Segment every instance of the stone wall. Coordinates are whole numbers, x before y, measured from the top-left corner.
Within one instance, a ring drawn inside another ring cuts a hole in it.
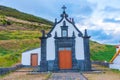
[[[107,67],[109,67],[109,62],[104,62],[96,61],[92,61],[92,64],[95,64]]]
[[[17,65],[12,67],[6,68],[0,68],[0,75],[3,75],[16,70],[17,69],[22,68],[22,65],[20,64]]]

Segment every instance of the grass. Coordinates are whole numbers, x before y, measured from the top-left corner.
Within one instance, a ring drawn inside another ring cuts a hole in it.
[[[105,45],[94,42],[91,41],[90,44],[91,48],[90,46],[91,54],[91,60],[101,61],[105,61],[109,62],[113,56],[116,51],[115,47],[112,45]]]
[[[10,52],[11,53],[13,52],[10,50],[8,50],[2,47],[0,47],[0,56],[6,55],[6,54]]]
[[[21,22],[9,21],[11,22],[11,26],[17,27],[18,25],[18,28],[25,28],[26,30],[30,30],[28,29],[33,30],[46,30],[46,31],[50,29],[51,27],[51,25],[43,24],[44,25],[40,25],[36,24],[38,25],[34,24],[22,23]],[[10,25],[9,24],[9,26],[10,26]]]
[[[41,36],[41,35],[40,31],[22,31],[16,30],[10,31],[12,30],[8,30],[6,31],[0,31],[0,67],[8,67],[13,65],[17,63],[20,63],[21,59],[21,53],[27,50],[35,48],[40,47],[40,40],[37,38]]]
[[[112,69],[110,70],[116,73],[120,74],[120,70],[114,69]]]
[[[46,80],[48,80],[52,75],[51,71],[50,73],[48,73],[45,79]]]
[[[15,30],[11,30],[13,31],[7,30],[3,30],[5,31],[0,31],[0,40],[5,40],[18,39],[29,39],[38,38],[40,35],[41,37],[41,35],[40,31],[29,31]]]
[[[18,11],[18,10],[7,7],[0,5],[0,22],[1,20],[0,25],[0,67],[9,67],[17,63],[20,63],[21,59],[21,53],[27,50],[35,48],[40,47],[40,40],[38,39],[41,35],[40,31],[37,30],[43,30],[43,29],[47,31],[52,27],[50,27],[53,23],[50,21],[39,17],[33,16],[35,15],[28,14]],[[12,18],[8,20],[8,17],[10,17]],[[11,23],[9,24],[9,26],[7,22]],[[5,21],[5,25],[4,23]],[[21,21],[23,22],[20,22]]]
[[[1,54],[0,59],[0,67],[7,67],[12,66],[12,65],[21,61],[21,53],[27,50],[39,47],[40,45],[40,40],[38,39],[25,39],[21,40],[9,40],[1,42],[0,43],[1,43],[0,46],[1,44],[0,49],[1,47],[3,52],[4,52],[3,54],[0,50],[1,53],[0,56]]]
[[[0,5],[0,14],[3,15],[12,17],[20,19],[25,20],[32,22],[36,22],[44,24],[51,25],[53,24],[51,21],[44,19],[40,17],[37,17],[33,15],[21,12],[15,9],[8,7],[7,7]]]

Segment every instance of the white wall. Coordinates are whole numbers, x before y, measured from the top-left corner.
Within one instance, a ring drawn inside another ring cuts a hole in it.
[[[40,65],[41,56],[40,52],[41,54],[41,48],[35,48],[37,49],[30,50],[22,53],[22,61],[21,61],[23,65],[31,65],[31,54],[38,54],[38,65]]]
[[[113,61],[113,63],[109,65],[110,68],[115,69],[116,69],[120,70],[120,53]],[[117,47],[117,52],[119,48],[120,50],[120,46],[118,49]]]
[[[76,59],[81,60],[85,59],[84,58],[84,48],[83,39],[79,37],[77,37],[76,40],[76,48],[75,46],[76,52]]]
[[[113,63],[115,64],[119,64],[120,66],[120,54],[114,59]]]
[[[120,70],[120,65],[116,64],[111,64],[110,63],[109,68],[113,69],[117,69]]]
[[[52,37],[48,38],[47,41],[47,60],[54,60],[55,58],[55,45],[54,40],[55,32],[57,32],[57,36],[60,37],[61,37],[61,26],[63,26],[63,21],[64,21],[66,21],[66,25],[68,26],[68,37],[72,37],[73,33],[74,30],[76,36],[75,40],[76,39],[75,49],[76,53],[76,59],[80,59],[78,60],[84,59],[84,52],[83,39],[80,37],[78,37],[79,32],[75,29],[75,27],[71,24],[64,18],[60,23],[56,25],[53,31],[52,32],[51,31]]]
[[[116,47],[116,52],[120,49],[119,46],[117,49]]]

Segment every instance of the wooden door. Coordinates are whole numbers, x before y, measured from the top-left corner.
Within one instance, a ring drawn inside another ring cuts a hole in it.
[[[31,54],[31,66],[36,67],[34,66],[38,66],[38,55],[36,54]]]
[[[67,50],[64,48],[63,50],[59,50],[59,68],[62,69],[71,69],[72,67],[72,54],[71,50]]]

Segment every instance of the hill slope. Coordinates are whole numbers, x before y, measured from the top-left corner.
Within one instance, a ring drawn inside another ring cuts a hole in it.
[[[45,24],[52,25],[52,22],[42,18],[34,16],[34,15],[24,13],[12,8],[7,7],[0,5],[0,14],[3,15],[16,18],[19,19],[26,20],[32,22],[36,22]]]
[[[46,32],[50,30],[51,28],[51,24],[53,24],[49,21],[41,18],[35,17],[35,16],[20,12],[14,9],[2,6],[0,6],[0,16],[1,14],[0,20],[0,24],[3,24],[1,25],[0,26],[0,67],[7,67],[13,65],[17,63],[20,63],[21,59],[21,53],[27,50],[34,48],[40,47],[40,40],[38,38],[39,36],[40,38],[41,34],[39,30],[43,30],[42,29],[46,30]],[[108,45],[100,44],[96,42],[91,41],[90,44],[91,56],[91,60],[108,61],[110,60],[115,52],[115,47],[111,45]]]
[[[3,6],[0,6],[0,67],[7,67],[13,65],[17,63],[20,63],[21,59],[21,53],[25,51],[30,49],[39,47],[40,45],[40,40],[37,38],[41,36],[41,34],[40,30],[41,30],[45,29],[43,30],[49,31],[49,29],[51,29],[52,22],[45,19],[41,18],[28,14],[18,11],[18,10]]]
[[[90,50],[91,56],[91,60],[96,61],[94,60],[99,61],[105,61],[109,62],[113,56],[115,54],[116,50],[115,46],[111,45],[102,44],[92,41],[90,43]]]
[[[39,17],[33,16],[35,15],[28,14],[18,11],[18,10],[3,6],[0,5],[0,30],[6,30],[4,29],[11,30],[40,30],[44,29],[45,30],[49,30],[50,29],[52,24],[54,24],[50,21]]]

